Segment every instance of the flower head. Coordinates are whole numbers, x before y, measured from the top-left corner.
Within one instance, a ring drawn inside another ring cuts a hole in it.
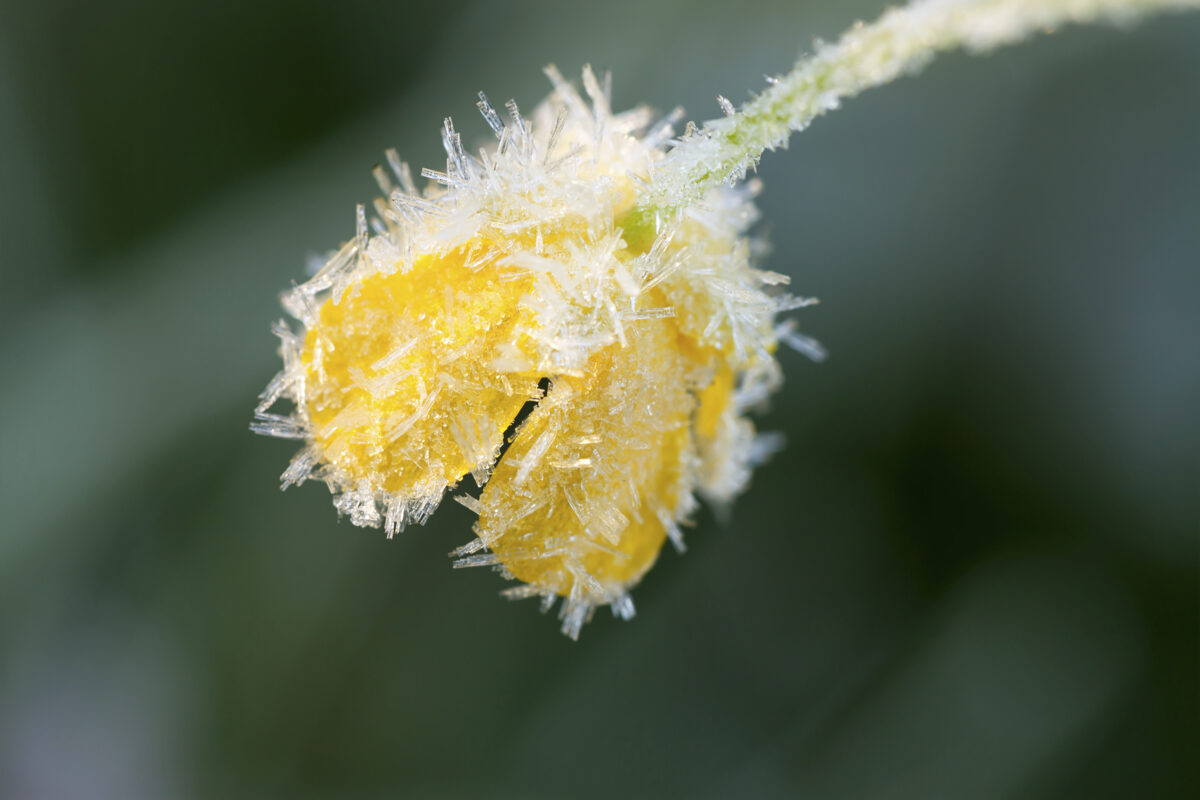
[[[284,487],[315,477],[329,484],[336,508],[358,525],[384,526],[389,535],[428,518],[447,491],[470,473],[483,492],[455,498],[479,514],[475,539],[454,551],[455,566],[491,565],[522,584],[505,592],[513,597],[562,598],[563,631],[574,638],[596,606],[607,604],[622,618],[634,613],[628,591],[653,564],[666,539],[682,550],[681,528],[695,508],[694,493],[725,504],[745,488],[751,469],[777,446],[744,416],[779,386],[780,372],[773,355],[779,341],[820,359],[820,346],[775,321],[777,313],[809,303],[777,292],[786,277],[751,267],[754,183],[733,187],[761,155],[849,97],[917,70],[938,52],[960,47],[983,51],[1062,24],[1107,20],[1126,22],[1145,12],[1200,8],[1200,0],[915,0],[824,45],[738,111],[722,99],[727,116],[671,140],[674,115],[655,124],[646,108],[612,114],[607,86],[584,68],[586,100],[551,67],[547,69],[555,91],[527,120],[510,101],[505,122],[481,94],[479,108],[498,141],[475,157],[466,152],[449,119],[443,129],[446,171],[423,170],[431,186],[418,192],[406,166],[389,151],[394,178],[376,168],[382,192],[371,221],[359,206],[356,235],[305,283],[284,296],[284,307],[304,325],[301,334],[280,323],[284,368],[262,394],[253,429],[306,442],[282,476]],[[288,416],[269,410],[283,397],[296,404]]]
[[[482,95],[478,106],[498,141],[475,156],[467,153],[449,119],[443,129],[446,170],[423,170],[430,187],[418,192],[406,166],[389,152],[393,175],[375,170],[384,197],[376,201],[372,219],[359,207],[356,234],[310,280],[284,295],[284,306],[304,327],[298,333],[279,323],[284,368],[262,395],[255,430],[306,442],[282,477],[284,487],[315,477],[329,484],[336,508],[356,525],[384,526],[389,536],[430,516],[446,491],[470,474],[483,493],[456,499],[479,514],[475,539],[454,552],[456,566],[491,565],[520,582],[508,596],[563,597],[563,631],[574,637],[596,605],[611,604],[619,617],[633,615],[628,591],[652,565],[666,540],[683,549],[681,529],[696,507],[695,493],[725,504],[745,487],[751,467],[771,451],[775,440],[758,435],[745,413],[778,386],[776,312],[805,304],[773,289],[787,278],[752,268],[755,243],[745,233],[756,217],[749,186],[715,189],[690,208],[659,210],[642,206],[671,140],[674,115],[656,123],[648,109],[612,113],[607,87],[585,68],[586,99],[549,67],[554,92],[526,119],[511,102],[504,122]],[[290,416],[270,412],[281,397],[295,402]]]

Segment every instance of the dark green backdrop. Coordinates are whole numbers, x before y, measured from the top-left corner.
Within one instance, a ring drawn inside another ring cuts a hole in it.
[[[352,234],[354,203],[374,197],[369,170],[391,144],[417,164],[439,165],[438,125],[451,113],[468,139],[485,137],[473,93],[534,105],[547,90],[540,66],[612,68],[617,105],[685,106],[693,119],[718,115],[716,93],[740,100],[812,42],[882,8],[875,0],[697,2],[163,3],[7,0],[0,11],[0,796],[13,798],[754,797],[858,798],[1173,797],[1196,791],[1200,383],[1200,17],[1153,21],[1130,31],[1070,31],[985,58],[946,57],[923,75],[853,101],[762,162],[769,268],[792,275],[795,290],[823,301],[798,319],[832,354],[821,367],[786,353],[787,384],[761,425],[786,432],[790,446],[761,472],[726,524],[703,512],[683,557],[668,552],[635,593],[639,615],[628,624],[601,613],[574,645],[531,605],[505,604],[495,574],[451,572],[445,552],[469,538],[470,514],[453,504],[395,542],[338,521],[322,487],[276,490],[293,447],[247,433],[254,396],[277,369],[269,323],[279,315],[276,296],[314,254]]]

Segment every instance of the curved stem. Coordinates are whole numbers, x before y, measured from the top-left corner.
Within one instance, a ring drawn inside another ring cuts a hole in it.
[[[1149,12],[1200,8],[1200,0],[917,0],[902,8],[891,9],[871,24],[857,23],[833,45],[818,42],[815,54],[798,62],[791,71],[742,108],[691,133],[660,163],[649,196],[639,205],[643,217],[654,209],[679,209],[696,203],[715,187],[738,180],[757,163],[763,151],[785,145],[791,132],[804,129],[818,116],[837,107],[840,101],[920,69],[939,52],[962,48],[974,53],[1017,42],[1039,31],[1050,32],[1063,25],[1095,22],[1130,23]]]

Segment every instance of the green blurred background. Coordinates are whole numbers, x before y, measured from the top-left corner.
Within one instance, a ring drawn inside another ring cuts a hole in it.
[[[540,66],[612,68],[616,105],[686,106],[690,119],[717,116],[716,93],[739,101],[813,42],[881,11],[880,2],[364,2],[7,2],[0,6],[0,529],[0,798],[767,797],[839,798],[1182,797],[1197,791],[1200,458],[1200,16],[1152,21],[1131,31],[1074,30],[983,58],[945,57],[922,75],[855,100],[762,162],[764,227],[774,247],[765,264],[823,303],[798,318],[832,353],[823,366],[784,353],[787,384],[761,422],[790,440],[723,523],[702,512],[683,557],[667,552],[635,593],[639,616],[628,624],[601,613],[574,644],[533,606],[502,602],[500,578],[486,571],[452,572],[445,552],[469,539],[470,514],[453,503],[394,542],[339,520],[319,485],[279,493],[276,478],[295,448],[246,431],[256,394],[274,372],[277,296],[306,262],[352,234],[354,204],[375,196],[369,170],[393,144],[414,164],[439,165],[438,125],[451,113],[468,139],[485,139],[474,92],[532,107],[548,90]]]

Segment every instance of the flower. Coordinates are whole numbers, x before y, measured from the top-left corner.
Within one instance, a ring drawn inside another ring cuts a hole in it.
[[[446,171],[422,170],[431,186],[418,192],[406,166],[389,151],[393,176],[378,167],[375,176],[385,196],[375,202],[373,219],[359,206],[356,235],[306,282],[284,295],[284,307],[304,326],[300,333],[278,324],[284,368],[262,394],[254,430],[306,442],[282,476],[284,488],[313,477],[329,484],[336,508],[356,525],[385,527],[388,536],[428,518],[446,492],[470,473],[483,493],[455,498],[478,514],[474,540],[453,552],[455,566],[492,565],[521,584],[504,592],[511,597],[541,596],[547,605],[562,596],[562,630],[574,638],[596,607],[607,604],[624,619],[634,614],[628,590],[651,568],[666,540],[683,550],[682,528],[696,508],[695,494],[725,505],[745,487],[752,468],[777,446],[776,437],[759,435],[745,415],[780,384],[780,370],[773,355],[781,336],[795,337],[775,321],[777,312],[809,303],[775,290],[787,277],[752,267],[758,244],[745,233],[757,217],[751,200],[756,184],[712,190],[693,207],[661,210],[640,206],[666,153],[678,113],[656,123],[648,109],[611,112],[607,76],[603,86],[589,68],[582,72],[587,101],[550,66],[554,92],[526,119],[510,101],[505,122],[481,94],[478,106],[498,142],[473,157],[448,119],[443,127]],[[293,400],[295,410],[286,415],[270,411],[280,398]]]
[[[818,42],[815,53],[737,111],[722,97],[725,117],[671,139],[676,113],[655,124],[646,108],[612,114],[608,88],[586,67],[582,79],[590,104],[550,66],[553,94],[527,120],[510,101],[505,123],[481,94],[479,108],[498,141],[494,147],[469,156],[449,119],[443,129],[446,171],[423,170],[432,185],[418,193],[406,165],[389,151],[394,178],[375,170],[382,191],[371,222],[360,205],[355,234],[314,276],[284,296],[284,306],[303,326],[302,334],[278,325],[284,367],[259,398],[254,431],[306,441],[281,478],[284,488],[315,476],[330,486],[336,508],[356,525],[384,526],[389,536],[430,516],[445,492],[470,473],[483,493],[455,498],[477,513],[476,538],[453,552],[455,566],[491,565],[522,584],[505,592],[511,597],[542,596],[546,608],[561,596],[562,630],[573,639],[596,607],[607,604],[622,618],[634,614],[628,591],[651,567],[666,540],[683,550],[681,529],[697,506],[694,494],[725,505],[745,488],[752,469],[779,445],[776,437],[759,435],[745,413],[762,404],[782,379],[773,354],[781,341],[819,360],[821,347],[775,319],[780,312],[812,303],[777,292],[787,277],[752,267],[755,182],[734,186],[762,155],[849,97],[917,70],[940,52],[960,47],[981,52],[1060,25],[1106,20],[1124,23],[1150,12],[1200,8],[1200,0],[916,0],[869,25],[855,24],[833,46]],[[287,416],[269,410],[283,397],[296,405]]]

